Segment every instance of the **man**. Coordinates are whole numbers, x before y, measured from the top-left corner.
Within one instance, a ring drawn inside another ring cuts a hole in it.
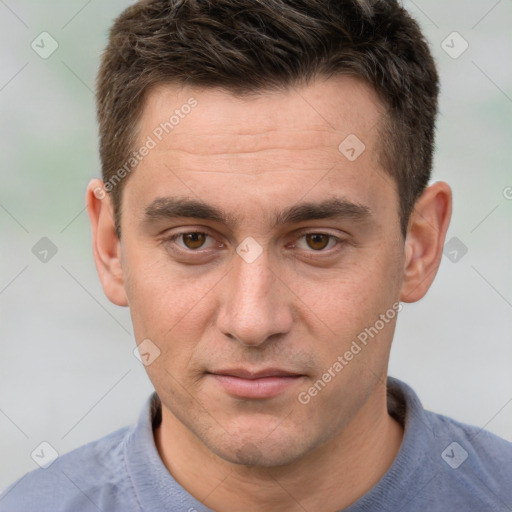
[[[9,488],[0,499],[2,511],[339,511],[512,510],[512,445],[492,434],[424,410],[412,388],[386,375],[389,353],[401,302],[416,302],[426,294],[437,272],[451,213],[451,190],[445,182],[429,184],[439,81],[431,55],[417,25],[397,3],[348,0],[149,0],[134,4],[115,21],[100,68],[97,97],[103,180],[93,180],[86,191],[96,265],[106,296],[117,305],[130,307],[137,345],[156,392],[142,410],[139,423],[62,456],[45,469],[34,471]]]

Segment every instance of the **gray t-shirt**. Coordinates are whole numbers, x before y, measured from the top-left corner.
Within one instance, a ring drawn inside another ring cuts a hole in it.
[[[461,511],[468,512],[499,511],[512,511],[512,444],[486,431],[425,410],[413,390],[402,382],[388,377],[388,410],[405,428],[404,438],[399,452],[391,467],[378,483],[356,502],[347,508],[345,512],[384,511],[424,512]],[[153,428],[161,420],[159,398],[154,393],[146,403],[137,424],[120,430],[59,457],[46,469],[40,468],[26,475],[9,487],[0,497],[0,512],[206,512],[210,511],[176,482],[161,461],[154,442]]]

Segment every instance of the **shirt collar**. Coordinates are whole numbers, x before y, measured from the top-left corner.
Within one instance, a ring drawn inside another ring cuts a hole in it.
[[[161,405],[157,394],[153,393],[146,402],[140,415],[138,423],[126,440],[124,450],[127,469],[142,510],[154,512],[167,512],[171,510],[194,510],[198,512],[212,512],[176,482],[163,463],[160,457],[154,440],[153,429],[161,420]]]

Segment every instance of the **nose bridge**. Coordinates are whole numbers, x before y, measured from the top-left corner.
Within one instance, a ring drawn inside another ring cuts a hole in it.
[[[275,275],[276,271],[270,268],[267,250],[263,250],[254,260],[246,259],[242,256],[236,255],[233,262],[234,267],[228,276],[228,284],[219,316],[219,327],[225,335],[235,338],[243,344],[255,346],[264,343],[266,339],[275,334],[283,333],[290,329],[292,320],[286,295],[280,288],[278,280]],[[243,243],[240,248],[244,249]]]
[[[272,300],[272,284],[275,278],[274,274],[269,267],[267,254],[265,253],[258,257],[255,261],[249,262],[245,261],[241,258],[235,262],[235,267],[231,275],[234,294],[240,306],[249,305],[252,303],[256,306],[259,302],[260,307]]]

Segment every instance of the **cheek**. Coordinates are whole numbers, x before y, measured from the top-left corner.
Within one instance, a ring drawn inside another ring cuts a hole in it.
[[[159,346],[169,345],[168,340],[179,337],[183,341],[199,335],[210,312],[211,306],[211,293],[220,279],[217,275],[204,274],[199,278],[195,278],[187,271],[171,264],[169,260],[160,254],[160,250],[154,249],[137,252],[126,257],[127,278],[125,282],[133,324],[137,340],[145,338],[154,339]]]
[[[139,261],[140,265],[133,265],[128,287],[130,309],[135,337],[138,343],[148,338],[160,351],[154,361],[145,367],[149,377],[157,391],[184,410],[191,410],[194,404],[191,397],[195,383],[194,378],[197,372],[196,367],[191,365],[195,359],[200,341],[204,338],[204,332],[211,316],[212,302],[208,290],[212,288],[216,281],[205,277],[197,281],[192,280],[182,273],[170,268],[168,263],[153,263],[146,265]],[[184,392],[182,382],[187,382],[188,392]]]
[[[358,353],[347,355],[357,363],[349,365],[354,368],[364,364],[377,367],[386,360],[394,329],[394,322],[399,294],[399,284],[396,259],[382,247],[373,247],[359,253],[352,263],[334,270],[320,279],[296,279],[296,293],[303,301],[303,317],[310,327],[312,337],[325,340],[316,347],[317,354],[327,368],[341,355],[350,350],[353,341],[357,341],[361,347],[361,351],[355,346],[352,351]],[[385,315],[384,321],[380,316]]]
[[[297,274],[291,278],[290,286],[307,308],[336,333],[341,329],[364,324],[381,313],[390,306],[397,291],[394,274],[390,269],[388,262],[381,258],[359,253],[354,256],[354,261],[350,261],[326,272],[318,272],[314,275],[304,277]]]

